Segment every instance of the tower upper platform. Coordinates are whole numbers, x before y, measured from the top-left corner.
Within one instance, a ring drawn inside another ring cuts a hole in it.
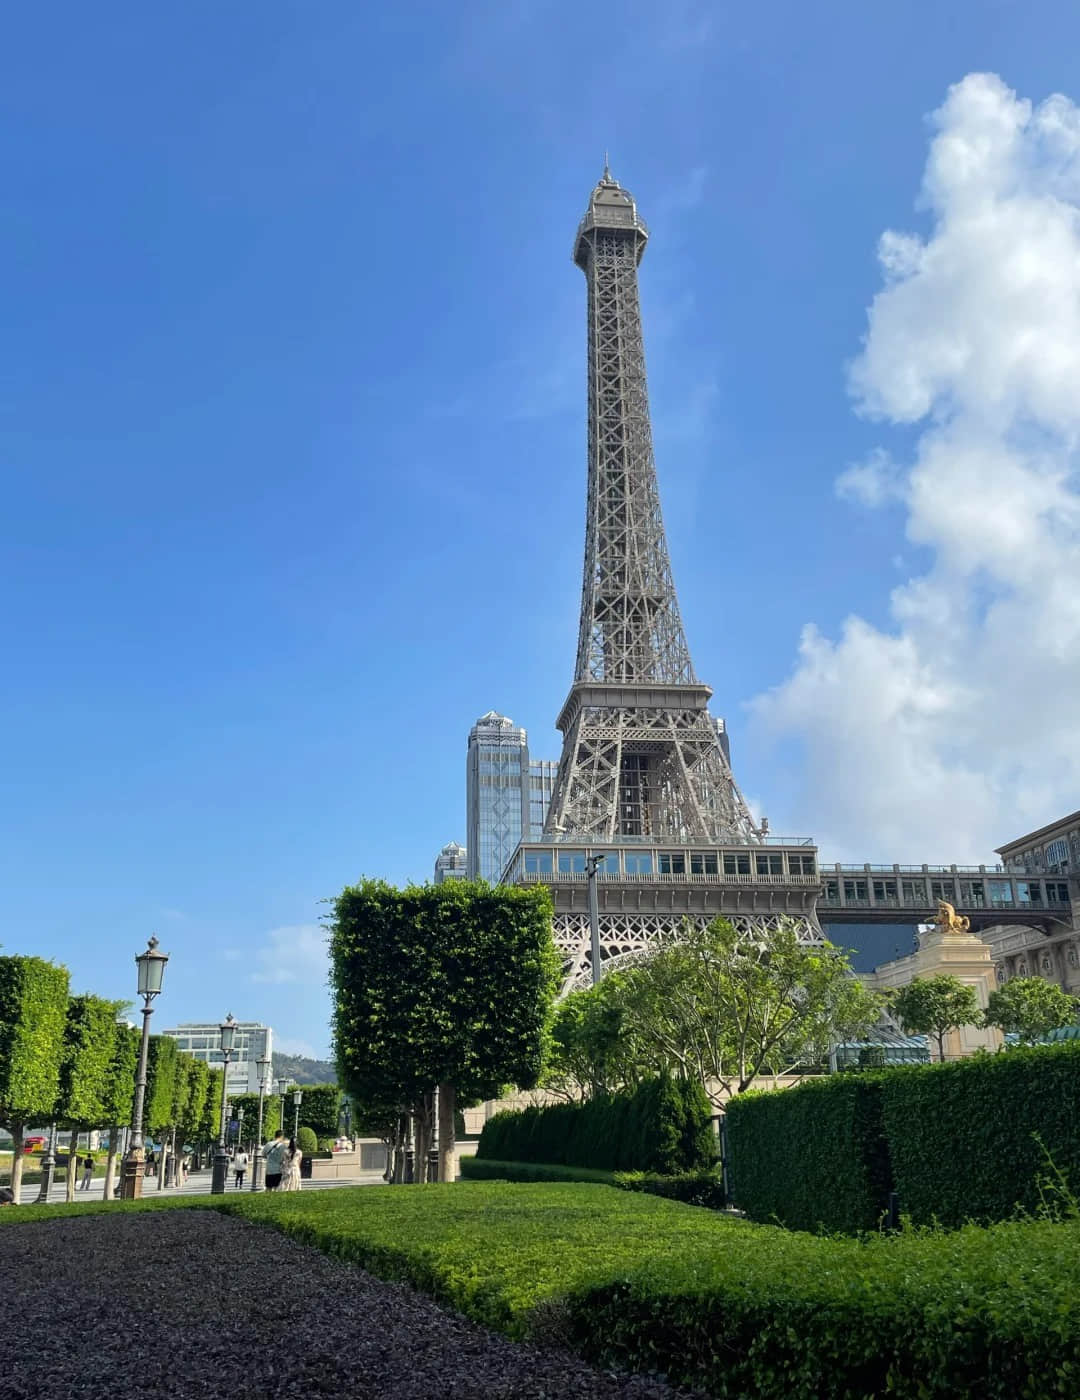
[[[649,234],[647,226],[638,213],[635,199],[611,175],[606,165],[604,174],[592,192],[587,210],[578,227],[574,245],[573,261],[584,270],[587,266],[589,255],[588,235],[597,230],[622,230],[635,236],[636,244],[636,261],[640,262]]]

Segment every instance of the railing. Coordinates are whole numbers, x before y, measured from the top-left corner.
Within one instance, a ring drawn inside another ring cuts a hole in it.
[[[710,884],[748,887],[759,886],[818,887],[821,881],[817,875],[764,875],[718,874],[620,873],[597,871],[598,882],[610,884]],[[524,883],[586,883],[589,877],[583,872],[550,871],[514,873],[514,880]]]
[[[1002,865],[982,866],[906,865],[902,864],[882,865],[869,864],[859,865],[828,864],[821,867],[831,874],[847,874],[886,873],[948,875],[971,876],[1000,876],[1007,873]]]

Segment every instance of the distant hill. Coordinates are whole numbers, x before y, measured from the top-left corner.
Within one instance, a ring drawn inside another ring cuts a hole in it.
[[[273,1052],[272,1057],[273,1078],[285,1078],[298,1085],[333,1084],[337,1083],[337,1073],[335,1065],[330,1062]]]

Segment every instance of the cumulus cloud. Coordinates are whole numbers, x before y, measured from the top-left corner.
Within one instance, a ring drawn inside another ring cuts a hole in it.
[[[325,929],[319,923],[277,927],[267,934],[265,944],[255,955],[260,967],[251,975],[254,982],[276,984],[290,983],[308,986],[325,986],[328,970],[327,937]]]
[[[1075,807],[1080,789],[1080,510],[1076,455],[1080,414],[1080,109],[1062,95],[1033,106],[991,74],[972,74],[953,87],[937,113],[921,193],[931,224],[927,237],[889,231],[879,241],[882,286],[869,310],[867,335],[848,375],[856,412],[887,424],[921,426],[912,460],[898,467],[884,450],[839,476],[837,492],[865,507],[904,501],[907,539],[932,551],[927,572],[907,579],[891,595],[892,626],[882,631],[853,616],[834,640],[807,625],[792,676],[752,704],[758,722],[774,734],[801,741],[806,758],[802,792],[793,795],[791,816],[815,831],[828,854],[872,860],[985,860],[999,843]]]

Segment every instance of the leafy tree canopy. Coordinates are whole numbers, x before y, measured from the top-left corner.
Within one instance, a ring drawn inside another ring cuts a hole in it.
[[[894,994],[890,1007],[894,1015],[908,1033],[933,1035],[937,1042],[939,1060],[944,1060],[944,1042],[946,1035],[964,1025],[976,1024],[981,1019],[974,987],[949,974],[939,974],[929,978],[917,978]]]
[[[656,1064],[702,1083],[716,1104],[749,1088],[762,1074],[783,1074],[824,1058],[830,1041],[864,1034],[877,1018],[885,999],[867,990],[854,975],[845,953],[830,944],[805,945],[791,920],[782,918],[772,930],[741,931],[719,918],[703,929],[687,924],[677,940],[622,973],[611,995],[622,1011],[622,1033],[630,1037],[647,1070]]]
[[[997,1026],[1005,1033],[1016,1033],[1024,1043],[1034,1043],[1052,1031],[1075,1022],[1078,1008],[1076,999],[1057,986],[1038,977],[1014,978],[990,995],[983,1022],[988,1026]]]
[[[64,1040],[55,1116],[76,1127],[98,1125],[105,1123],[110,1076],[117,1042],[117,1017],[124,1004],[87,994],[69,998],[65,1023]]]
[[[0,956],[0,1121],[9,1127],[51,1115],[58,1094],[68,999],[68,970],[38,957]]]
[[[536,1084],[541,1070],[545,1034],[559,975],[559,960],[552,941],[550,896],[540,887],[492,887],[483,882],[456,881],[397,889],[381,881],[367,880],[344,890],[334,902],[330,941],[334,1003],[334,1043],[341,1084],[359,1104],[413,1106],[437,1083],[453,1084],[461,1097],[489,1097],[509,1081],[528,1088]]]

